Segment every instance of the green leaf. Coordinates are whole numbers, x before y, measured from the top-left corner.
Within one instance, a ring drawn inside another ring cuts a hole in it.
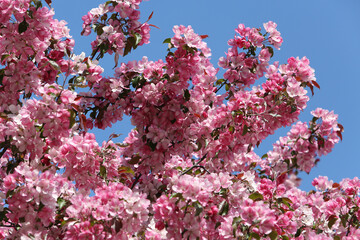
[[[170,44],[171,42],[171,38],[166,38],[163,42],[163,43],[167,43]]]
[[[134,38],[133,37],[129,37],[126,42],[126,44],[124,50],[123,56],[125,56],[131,52],[133,45],[132,41],[134,41]]]
[[[229,132],[232,133],[235,131],[235,128],[232,126],[229,127]]]
[[[64,206],[65,208],[65,206],[67,202],[66,200],[60,197],[57,199],[57,202],[59,210],[61,210]]]
[[[10,56],[9,54],[5,54],[1,56],[1,62],[5,60],[6,58]]]
[[[268,158],[268,154],[264,154],[261,158],[263,159]]]
[[[242,136],[244,136],[249,130],[249,129],[247,125],[244,125],[243,132],[242,131]]]
[[[96,28],[96,32],[98,36],[102,35],[104,32],[103,27],[101,26],[97,26]]]
[[[29,25],[26,21],[24,17],[24,20],[20,23],[18,27],[18,31],[20,34],[26,31]]]
[[[260,240],[260,238],[259,234],[258,234],[254,232],[253,231],[250,235],[250,239],[255,239]]]
[[[229,209],[229,205],[227,201],[225,200],[224,200],[220,203],[219,208],[219,215],[224,216],[228,213]]]
[[[222,84],[225,80],[226,79],[219,79],[216,81],[216,85],[218,85]]]
[[[277,231],[273,230],[269,235],[270,239],[272,240],[276,240],[278,235]]]
[[[59,65],[54,61],[52,60],[50,60],[48,61],[53,68],[55,70],[56,70],[60,71],[61,69]]]
[[[75,122],[76,113],[74,113],[76,112],[72,109],[67,110],[71,113],[70,114],[69,129],[70,129],[74,126]]]
[[[336,240],[340,240],[342,239],[338,236],[334,236],[333,239]]]
[[[283,197],[284,198],[279,198],[277,199],[278,203],[282,203],[287,206],[290,207],[290,204],[292,204],[292,202],[289,198]]]
[[[106,167],[103,165],[101,165],[100,168],[100,175],[102,178],[106,178],[107,172]]]
[[[134,36],[135,39],[135,43],[133,47],[134,47],[134,50],[136,48],[141,41],[142,39],[142,35],[138,33],[135,33]]]
[[[231,85],[228,83],[226,84],[225,85],[225,90],[228,91],[229,90]]]
[[[151,149],[153,151],[157,150],[156,149],[157,143],[153,143],[150,139],[149,141],[148,139],[147,144]]]
[[[182,199],[183,198],[181,193],[174,193],[170,195],[170,199],[173,198],[178,198]]]
[[[0,211],[0,221],[7,221],[7,216],[6,218],[7,211],[6,207],[3,211]]]
[[[199,140],[196,144],[197,145],[197,149],[194,151],[196,152],[200,151],[202,148],[202,144]]]
[[[39,212],[46,206],[40,201],[38,210],[37,211]]]
[[[6,198],[10,198],[14,195],[15,191],[13,190],[9,190],[11,191],[7,191],[6,196]]]
[[[135,175],[134,171],[129,167],[123,166],[119,167],[118,170],[119,174],[124,173],[131,173],[129,174]]]
[[[256,191],[256,192],[253,193],[248,197],[254,201],[261,200],[263,200],[263,195]]]
[[[184,92],[184,99],[187,101],[191,100],[190,99],[190,93],[188,89],[185,89]]]
[[[300,236],[302,232],[305,227],[303,226],[301,227],[297,230],[297,231],[295,235],[295,237],[299,237]]]
[[[195,208],[196,209],[195,216],[199,216],[203,210],[203,208],[201,204],[197,201],[193,203],[193,205]]]
[[[337,219],[338,219],[336,215],[331,215],[328,219],[329,223],[328,221],[328,226],[330,230],[335,223],[336,223]]]
[[[221,222],[216,222],[215,227],[216,230],[221,224]]]
[[[236,229],[237,229],[239,225],[242,220],[241,217],[234,217],[233,220],[232,224],[233,234],[234,238],[236,238]]]
[[[120,146],[118,147],[125,148],[127,147],[131,144],[125,143],[115,143],[115,145]]]
[[[341,218],[341,222],[344,228],[345,227],[346,227],[349,214],[344,214],[346,215],[343,215],[339,218]]]
[[[272,47],[268,46],[267,47],[268,50],[271,55],[272,58],[274,54],[274,51]]]

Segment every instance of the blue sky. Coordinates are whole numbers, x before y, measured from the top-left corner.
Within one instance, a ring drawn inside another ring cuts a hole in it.
[[[359,175],[360,169],[360,129],[359,125],[360,109],[360,83],[359,79],[360,61],[360,1],[356,0],[339,1],[335,0],[305,0],[301,1],[275,0],[242,1],[238,0],[217,1],[213,0],[183,0],[179,1],[165,0],[151,0],[141,3],[140,8],[144,21],[154,11],[153,17],[150,22],[161,29],[152,28],[151,35],[151,43],[138,49],[119,61],[139,60],[145,55],[151,60],[163,59],[166,53],[166,46],[162,43],[164,39],[173,36],[172,27],[176,25],[191,25],[197,33],[210,35],[206,40],[212,51],[212,62],[217,68],[217,62],[227,49],[227,40],[233,37],[234,31],[238,24],[242,23],[249,27],[262,27],[263,23],[271,20],[276,22],[284,40],[281,50],[275,52],[274,60],[285,63],[287,59],[292,56],[306,57],[310,59],[310,64],[315,70],[317,80],[322,90],[315,90],[315,94],[311,99],[306,110],[300,116],[300,121],[307,121],[311,119],[310,111],[319,107],[332,110],[339,115],[339,122],[344,125],[343,141],[336,145],[332,153],[322,157],[320,163],[308,174],[300,174],[303,179],[301,188],[305,190],[312,190],[311,182],[313,178],[321,175],[326,176],[335,181],[339,181],[344,178],[352,178]],[[53,0],[53,7],[56,13],[55,17],[67,21],[70,33],[75,40],[75,51],[78,55],[83,51],[90,55],[90,43],[94,38],[94,34],[87,37],[80,36],[82,22],[81,17],[87,13],[91,8],[96,7],[104,1],[88,0]],[[112,133],[121,133],[125,135],[115,140],[122,140],[132,127],[128,119],[123,122],[117,124],[111,129],[104,131],[95,131],[97,138],[100,143]],[[286,135],[287,129],[279,129],[276,134],[265,140],[260,148],[256,151],[261,155],[272,148],[272,144],[281,136]],[[112,55],[100,61],[100,65],[105,69],[105,75],[110,77],[113,73],[114,63]]]

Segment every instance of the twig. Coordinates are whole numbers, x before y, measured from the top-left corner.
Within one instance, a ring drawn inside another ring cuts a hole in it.
[[[207,156],[207,152],[196,164],[191,167],[180,174],[180,176],[184,175],[189,172],[195,168],[200,168],[204,169],[207,173],[211,173],[203,166],[199,165],[206,157]]]
[[[140,174],[136,176],[134,181],[130,189],[133,189],[138,182],[142,174],[140,172]]]

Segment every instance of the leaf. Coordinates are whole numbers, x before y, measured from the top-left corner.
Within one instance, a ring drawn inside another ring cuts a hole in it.
[[[278,235],[277,231],[273,230],[269,235],[270,239],[272,240],[276,240]]]
[[[221,224],[221,222],[216,222],[215,227],[216,230]]]
[[[297,231],[295,235],[295,237],[299,237],[304,227],[303,225],[302,227],[300,227]]]
[[[59,210],[60,210],[64,207],[66,206],[67,202],[66,200],[60,197],[57,199],[57,202]]]
[[[224,216],[228,213],[229,209],[229,205],[227,201],[225,200],[224,200],[220,203],[219,207],[219,211],[218,214],[222,216]]]
[[[256,191],[256,192],[253,193],[248,197],[254,201],[261,200],[263,200],[263,195],[260,193]]]
[[[197,149],[193,151],[197,152],[201,150],[202,148],[202,143],[199,141],[197,141],[196,146],[197,144]]]
[[[117,134],[113,133],[109,136],[109,140],[107,141],[113,140],[111,139],[117,138],[123,134]]]
[[[195,216],[199,216],[203,210],[203,208],[201,204],[197,201],[193,203],[193,205],[195,208],[196,209]]]
[[[232,133],[236,130],[235,129],[234,126],[230,126],[229,128],[229,132]]]
[[[117,67],[118,66],[119,54],[120,53],[115,53],[114,57],[115,67],[114,65],[113,69]]]
[[[96,30],[96,34],[99,36],[103,34],[104,32],[103,27],[101,26],[97,26],[95,32]]]
[[[106,167],[103,165],[101,165],[100,168],[100,175],[102,178],[106,178],[107,172]]]
[[[234,238],[236,238],[236,229],[237,229],[239,225],[242,220],[241,217],[234,217],[233,220],[232,224],[233,234]]]
[[[171,42],[171,38],[166,38],[163,42],[163,43],[167,43],[170,44]]]
[[[346,227],[349,214],[344,214],[346,215],[342,215],[341,218],[340,216],[341,222],[344,228]]]
[[[145,22],[148,22],[152,17],[154,12],[151,12],[151,13],[148,18]]]
[[[335,223],[336,223],[337,219],[338,219],[336,215],[331,215],[328,219],[329,223],[328,221],[328,226],[330,230]]]
[[[120,219],[116,218],[114,225],[115,223],[115,230],[117,234],[121,229],[123,225]]]
[[[18,31],[20,34],[26,31],[29,25],[26,21],[24,17],[24,20],[20,23],[18,27]]]
[[[312,85],[308,83],[307,85],[308,85],[312,93],[312,97],[314,94],[314,92],[313,85]]]
[[[134,37],[131,37],[127,38],[126,44],[124,50],[123,56],[125,56],[129,53],[131,52],[133,45],[132,41],[135,41]]]
[[[289,113],[293,113],[297,111],[297,105],[291,105],[291,112]]]
[[[129,167],[123,166],[118,168],[118,172],[119,174],[124,173],[129,173],[133,175],[135,174],[134,171]]]
[[[229,90],[231,85],[228,83],[226,84],[225,85],[225,90],[228,91]]]
[[[50,7],[51,7],[52,1],[53,0],[45,0],[45,1],[49,6]]]
[[[287,206],[290,207],[290,204],[292,204],[292,202],[289,198],[283,197],[279,198],[276,200],[280,203],[282,203]],[[286,172],[285,173],[286,175]]]
[[[248,131],[249,130],[247,125],[244,125],[243,132],[242,131],[242,136],[244,136]]]
[[[149,24],[149,26],[154,27],[158,29],[161,29],[159,27],[153,24]]]
[[[258,234],[254,232],[253,231],[250,235],[250,239],[255,239],[260,240],[260,238],[259,234]]]
[[[170,195],[170,199],[173,198],[182,198],[182,194],[180,193],[174,193]]]
[[[339,127],[341,132],[345,131],[344,130],[344,128],[342,124],[338,123],[338,127]]]
[[[128,162],[128,163],[133,165],[138,163],[140,161],[141,157],[142,156],[136,155],[132,157]]]
[[[133,48],[136,49],[136,48],[141,41],[142,39],[142,35],[138,33],[135,33],[134,36],[135,41],[134,42]]]
[[[201,39],[204,39],[210,37],[207,35],[200,35]]]
[[[187,102],[188,101],[190,100],[190,96],[191,96],[189,91],[190,90],[186,89],[184,91],[184,98]]]
[[[76,113],[74,113],[76,112],[72,109],[67,110],[70,112],[69,126],[69,130],[70,129],[74,126],[75,122]]]
[[[127,143],[115,143],[115,145],[120,146],[118,147],[125,148],[129,146],[129,144]]]
[[[274,51],[272,47],[268,46],[266,47],[271,55],[272,58],[274,54]]]
[[[313,85],[319,89],[320,89],[320,85],[315,81],[313,79],[312,83]]]
[[[226,79],[219,79],[216,81],[216,85],[218,85],[222,84],[225,80]]]
[[[50,60],[48,61],[55,71],[56,70],[61,71],[61,69],[59,65],[54,61],[52,60]]]
[[[1,56],[1,62],[3,62],[6,58],[10,56],[9,54],[5,54]]]
[[[263,159],[268,158],[268,154],[264,154],[261,158]]]
[[[336,131],[337,136],[341,139],[342,142],[343,138],[342,140],[342,135],[341,131]]]

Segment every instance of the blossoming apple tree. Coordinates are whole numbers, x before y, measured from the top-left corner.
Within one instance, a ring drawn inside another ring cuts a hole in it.
[[[152,61],[146,57],[126,63],[121,62],[121,58],[140,46],[149,43],[150,21],[140,23],[139,0],[109,0],[83,17],[83,35],[95,34],[96,38],[91,44],[92,52],[89,56],[73,54],[74,43],[65,22],[54,19],[54,10],[49,8],[52,0],[0,0],[0,143],[0,174],[1,178],[0,237],[6,239],[270,239],[360,239],[359,179],[346,179],[336,184],[323,176],[313,180],[316,191],[304,192],[298,188],[298,172],[310,172],[322,155],[328,154],[341,138],[342,126],[333,112],[319,108],[312,111],[313,118],[308,122],[298,122],[298,115],[304,110],[309,99],[308,92],[314,94],[314,88],[320,88],[307,58],[289,58],[286,63],[270,62],[275,49],[279,49],[283,41],[275,23],[267,22],[260,28],[248,28],[241,24],[235,30],[235,37],[228,41],[229,48],[225,56],[219,59],[218,65],[226,72],[221,78],[217,77],[218,70],[208,61],[211,53],[204,40],[208,36],[196,34],[190,26],[174,26],[174,36],[163,41],[168,49],[164,59]],[[124,114],[130,116],[134,127],[122,143],[116,142],[113,134],[101,146],[89,130],[95,128],[106,129],[122,119]],[[283,126],[291,126],[291,130],[273,145],[273,149],[260,157],[253,151],[267,137]],[[108,53],[115,57],[115,76],[105,77],[99,62]],[[265,79],[262,84],[256,83],[259,78]]]

